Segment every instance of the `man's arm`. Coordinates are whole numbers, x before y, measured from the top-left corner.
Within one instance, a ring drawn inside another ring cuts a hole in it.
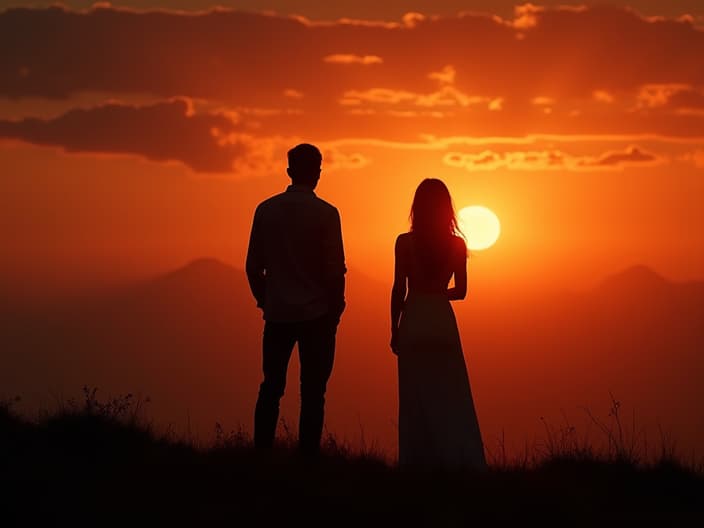
[[[254,215],[246,259],[246,264],[245,268],[250,288],[259,308],[263,308],[265,297],[265,270],[261,254],[262,250],[261,243],[261,223],[259,209],[257,209]]]
[[[345,278],[346,268],[340,218],[339,213],[336,208],[328,224],[325,240],[323,241],[325,249],[325,265],[324,269],[328,278],[327,283],[330,312],[334,317],[339,318],[343,312],[346,306],[345,297]]]

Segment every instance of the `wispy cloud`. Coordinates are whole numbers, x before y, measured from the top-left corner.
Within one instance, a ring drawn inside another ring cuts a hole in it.
[[[636,99],[639,107],[644,108],[654,108],[664,106],[668,103],[671,98],[677,94],[683,92],[687,92],[692,90],[692,86],[688,84],[676,83],[668,83],[666,84],[647,84],[640,87]]]
[[[375,55],[337,54],[332,54],[324,57],[324,62],[335,64],[354,64],[367,65],[382,64],[384,60],[380,57]]]
[[[340,101],[340,104],[348,106],[358,105],[362,103],[371,103],[387,105],[397,105],[405,103],[412,106],[425,107],[450,107],[455,106],[464,107],[492,101],[491,97],[475,95],[469,95],[452,86],[447,85],[434,92],[426,93],[420,93],[403,90],[396,90],[384,88],[374,88],[362,91],[354,90],[346,91]]]
[[[690,162],[698,168],[704,169],[704,149],[697,149],[692,151],[691,151],[684,154],[679,158],[681,161]]]
[[[474,153],[448,152],[442,159],[445,164],[452,167],[465,169],[471,171],[490,171],[500,169],[534,171],[557,170],[604,170],[621,169],[630,165],[653,165],[662,162],[660,157],[636,147],[630,147],[623,151],[611,151],[595,156],[577,156],[558,149],[534,150],[499,152],[492,150],[485,150]]]

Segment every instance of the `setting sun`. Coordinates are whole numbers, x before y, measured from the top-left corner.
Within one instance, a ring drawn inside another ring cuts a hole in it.
[[[475,205],[462,208],[459,212],[459,220],[460,228],[464,234],[467,240],[469,249],[474,250],[481,250],[486,249],[494,245],[500,234],[500,223],[498,217],[489,209],[483,206]]]

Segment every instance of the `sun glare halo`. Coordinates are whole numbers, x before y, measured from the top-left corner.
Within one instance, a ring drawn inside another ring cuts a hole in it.
[[[499,220],[495,213],[486,207],[479,205],[471,205],[461,209],[458,214],[458,219],[459,225],[467,240],[469,250],[481,250],[486,249],[494,245],[499,237],[501,229]]]

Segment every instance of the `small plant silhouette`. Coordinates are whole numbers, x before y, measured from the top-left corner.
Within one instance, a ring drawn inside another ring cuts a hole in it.
[[[17,396],[0,399],[0,419],[8,420],[16,417],[16,413],[14,407],[21,401],[21,397],[18,394]]]
[[[214,433],[213,449],[236,449],[248,447],[252,446],[252,440],[250,434],[240,425],[237,430],[233,429],[228,432],[226,432],[220,422],[215,422]]]
[[[637,429],[634,409],[633,413],[630,428],[626,430],[621,419],[621,402],[615,398],[610,391],[610,408],[608,414],[609,421],[600,420],[588,409],[584,409],[591,420],[605,436],[607,441],[606,458],[611,461],[628,463],[636,465],[644,461],[647,457],[647,441],[644,429]]]
[[[144,418],[143,412],[145,405],[151,402],[150,397],[140,398],[131,393],[116,396],[103,400],[98,399],[98,388],[85,385],[82,388],[83,399],[80,404],[75,398],[69,398],[66,402],[61,404],[61,410],[62,414],[82,415],[102,418],[109,421],[117,421],[135,425],[142,422]]]

